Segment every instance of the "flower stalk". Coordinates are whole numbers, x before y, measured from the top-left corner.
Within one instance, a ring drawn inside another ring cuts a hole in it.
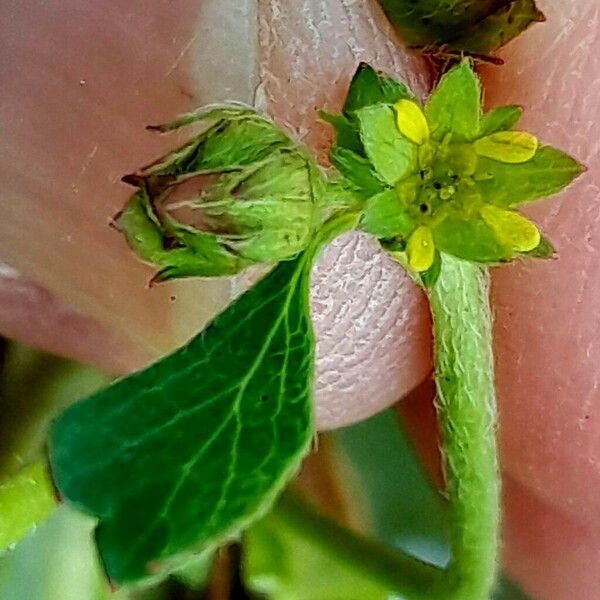
[[[500,515],[500,485],[495,434],[497,422],[487,270],[479,266],[444,254],[439,279],[428,292],[434,329],[434,358],[436,382],[438,391],[436,404],[442,440],[442,451],[451,528],[450,534],[452,557],[444,583],[448,592],[447,598],[478,600],[487,599],[496,578]]]

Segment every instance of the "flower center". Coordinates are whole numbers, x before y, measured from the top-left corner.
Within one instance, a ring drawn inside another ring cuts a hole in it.
[[[396,186],[396,192],[403,205],[417,222],[424,224],[429,223],[442,207],[468,208],[473,202],[473,192],[475,188],[473,179],[478,159],[471,143],[451,143],[449,136],[441,142],[427,141],[419,148],[418,171],[416,175],[401,182]]]

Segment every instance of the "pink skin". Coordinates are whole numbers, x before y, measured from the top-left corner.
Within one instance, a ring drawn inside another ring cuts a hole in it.
[[[3,183],[0,226],[0,259],[13,269],[0,268],[1,332],[16,338],[120,372],[137,367],[183,342],[228,300],[228,283],[189,281],[146,289],[151,270],[133,259],[120,236],[106,225],[130,193],[117,179],[175,143],[144,131],[143,127],[208,102],[232,98],[257,103],[323,155],[328,140],[325,128],[315,123],[314,107],[339,108],[348,79],[359,60],[367,60],[404,78],[422,95],[430,84],[426,65],[402,51],[374,3],[343,0],[184,0],[174,13],[166,0],[151,3],[113,0],[84,5],[76,0],[26,1],[0,5],[0,73],[0,179]],[[493,288],[502,426],[502,462],[506,473],[505,567],[536,599],[549,600],[600,598],[600,422],[597,414],[600,299],[596,255],[600,240],[597,200],[600,175],[596,154],[600,128],[599,9],[595,0],[540,2],[549,19],[503,50],[506,67],[484,69],[488,105],[515,101],[529,108],[522,126],[579,157],[591,170],[565,194],[527,209],[558,247],[559,260],[515,265],[495,270]],[[365,238],[349,234],[325,253],[314,276],[313,308],[318,338],[317,418],[321,427],[329,428],[360,419],[397,400],[426,378],[430,370],[430,329],[423,297],[397,266]],[[229,23],[218,13],[229,4],[237,13]]]

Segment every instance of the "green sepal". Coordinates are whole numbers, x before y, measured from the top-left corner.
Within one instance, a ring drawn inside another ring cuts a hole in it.
[[[548,259],[556,257],[556,251],[554,247],[548,238],[541,234],[540,241],[537,247],[530,251],[521,253],[523,255],[529,257],[543,259]]]
[[[378,72],[366,63],[361,63],[354,75],[345,102],[342,115],[333,115],[322,110],[319,114],[321,119],[333,126],[336,134],[336,141],[331,147],[329,156],[332,164],[368,198],[384,189],[385,179],[374,171],[369,151],[364,147],[364,141],[360,132],[361,122],[358,111],[375,106],[388,107],[403,98],[413,98],[411,91],[403,84],[382,72]],[[399,134],[394,124],[394,133]]]
[[[521,117],[523,112],[523,107],[516,105],[505,105],[493,109],[483,115],[480,122],[480,126],[479,137],[483,137],[499,131],[509,130],[517,124]]]
[[[447,42],[445,49],[476,55],[484,56],[491,52],[503,46],[523,32],[536,22],[541,22],[545,20],[543,13],[538,9],[534,0],[511,0],[500,7],[485,18],[480,21],[463,34]]]
[[[436,283],[439,277],[441,271],[443,259],[439,251],[436,250],[434,260],[432,266],[426,271],[418,274],[421,284],[427,289],[431,289]]]
[[[242,178],[236,173],[221,175],[220,184],[214,186],[191,207],[201,215],[201,219],[219,233],[215,236],[238,255],[251,262],[271,262],[290,258],[308,246],[317,225],[317,204],[321,198],[324,184],[322,176],[318,170],[311,168],[310,159],[300,153],[284,150],[275,154],[252,171],[244,172]]]
[[[376,71],[369,64],[362,62],[359,66],[352,79],[343,109],[344,113],[348,114],[360,109],[377,104],[386,104],[391,105],[404,98],[409,99],[413,98],[413,95],[407,86],[397,81],[384,73]]]
[[[363,193],[365,197],[369,197],[382,191],[385,187],[384,181],[375,172],[371,163],[367,158],[340,146],[336,145],[331,147],[330,158],[332,163],[343,176],[355,185],[358,190]]]
[[[359,212],[363,209],[365,202],[364,197],[348,179],[344,177],[337,177],[329,180],[326,185],[320,203],[321,222],[325,223],[330,218],[336,213],[345,212]]]
[[[241,103],[220,104],[204,106],[195,111],[190,112],[180,115],[171,121],[157,125],[151,125],[147,126],[148,130],[164,133],[170,132],[200,122],[206,121],[225,120],[230,121],[254,116],[257,114],[254,108]]]
[[[441,140],[448,134],[452,134],[453,141],[469,141],[478,137],[480,129],[481,105],[481,90],[480,83],[469,61],[465,59],[461,64],[453,68],[444,75],[428,99],[425,106],[425,114],[429,123],[432,139]]]
[[[417,163],[418,147],[402,135],[397,128],[393,109],[389,106],[381,104],[366,107],[356,111],[356,116],[360,125],[360,135],[367,156],[380,177],[389,185],[393,185],[409,174],[417,170]]]
[[[210,326],[182,348],[148,368],[119,381],[65,411],[52,428],[49,443],[50,458],[55,485],[64,499],[97,518],[96,541],[110,580],[121,583],[158,578],[184,563],[192,552],[209,551],[265,513],[310,446],[313,434],[311,401],[314,354],[314,344],[308,306],[308,292],[312,252],[282,264],[216,318]]]
[[[486,55],[511,40],[533,23],[543,20],[543,14],[536,8],[534,0],[443,0],[418,0],[379,0],[390,21],[394,24],[405,41],[411,46],[428,50],[437,48],[442,53],[473,53],[479,55]]]
[[[550,146],[540,146],[532,159],[522,164],[508,164],[481,157],[474,177],[482,197],[485,201],[502,207],[512,207],[534,200],[555,194],[568,185],[586,169],[570,156]]]
[[[171,131],[199,121],[205,125],[204,129],[181,147],[168,153],[151,164],[125,178],[127,182],[134,183],[141,179],[157,179],[161,181],[171,181],[183,176],[188,177],[195,174],[224,172],[233,170],[265,160],[277,150],[285,148],[292,149],[297,145],[282,131],[270,121],[249,108],[233,106],[225,106],[214,108],[210,107],[184,116],[174,122],[154,128],[162,132]]]
[[[336,134],[336,140],[335,145],[358,154],[362,155],[364,151],[360,138],[357,125],[346,116],[342,114],[338,115],[331,114],[324,111],[319,111],[319,116],[321,120],[333,126]]]
[[[115,219],[115,225],[124,235],[129,245],[140,259],[150,264],[160,267],[160,271],[153,277],[152,282],[160,282],[175,278],[196,277],[210,277],[236,274],[251,263],[236,255],[218,242],[215,236],[177,223],[173,220],[159,221],[144,189],[133,195],[123,210]]]
[[[368,199],[365,209],[360,222],[360,229],[373,235],[378,238],[393,238],[400,237],[407,239],[410,234],[414,229],[416,225],[413,219],[405,210],[395,190],[390,189],[375,195]]]
[[[469,216],[449,215],[436,225],[432,229],[435,246],[442,252],[476,263],[491,264],[505,262],[514,258],[515,252],[496,237],[493,230],[478,216],[474,214]]]

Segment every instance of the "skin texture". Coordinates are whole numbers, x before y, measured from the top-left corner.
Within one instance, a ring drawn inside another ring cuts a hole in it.
[[[431,82],[426,64],[404,52],[374,3],[345,0],[184,0],[175,14],[167,0],[151,3],[112,0],[83,7],[77,0],[14,1],[0,5],[0,74],[0,179],[3,183],[0,225],[0,261],[10,266],[0,269],[0,330],[7,335],[120,372],[127,372],[174,348],[200,328],[230,297],[230,283],[187,281],[147,289],[152,270],[138,263],[108,223],[130,193],[117,179],[158,155],[178,141],[146,132],[143,127],[208,102],[231,99],[257,104],[323,156],[329,130],[316,122],[315,106],[338,111],[352,71],[364,59],[405,79],[417,93],[424,94]],[[535,597],[543,600],[592,599],[600,597],[600,446],[598,341],[600,220],[598,210],[600,115],[599,9],[595,0],[540,1],[548,19],[503,50],[506,67],[484,69],[487,104],[519,102],[528,109],[522,126],[580,158],[590,171],[561,197],[527,209],[554,242],[560,255],[557,261],[507,266],[492,273],[505,492],[504,566]],[[313,279],[313,308],[318,339],[317,417],[320,427],[330,428],[361,419],[402,397],[430,374],[430,327],[423,296],[396,265],[363,236],[351,234],[339,239],[322,257]],[[419,432],[424,432],[429,395],[422,393],[412,413]]]
[[[502,414],[502,461],[511,477],[506,489],[511,490],[509,529],[532,528],[539,534],[507,545],[509,567],[547,598],[600,598],[600,493],[600,434],[599,405],[600,303],[598,251],[600,247],[599,187],[600,91],[600,33],[600,6],[593,0],[541,3],[549,20],[509,46],[504,53],[506,68],[485,72],[489,101],[496,103],[522,102],[527,108],[522,126],[579,158],[590,170],[558,199],[533,205],[527,212],[544,229],[557,248],[559,258],[554,262],[519,265],[501,269],[495,274],[492,300],[496,315],[497,371]],[[527,497],[530,490],[535,493],[535,498]]]

